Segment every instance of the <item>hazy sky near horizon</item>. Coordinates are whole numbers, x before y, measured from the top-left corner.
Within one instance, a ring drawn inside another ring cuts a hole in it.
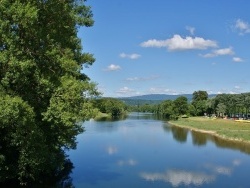
[[[80,29],[78,34],[82,41],[84,52],[88,52],[94,54],[96,61],[93,65],[83,70],[92,80],[98,84],[98,89],[102,92],[104,97],[122,97],[149,94],[183,94],[192,93],[198,90],[206,90],[209,94],[228,93],[237,93],[250,92],[250,0],[205,0],[201,1],[195,0],[156,0],[152,1],[146,0],[109,0],[105,1],[95,0],[88,0],[86,4],[91,6],[94,16],[95,23],[93,27]]]

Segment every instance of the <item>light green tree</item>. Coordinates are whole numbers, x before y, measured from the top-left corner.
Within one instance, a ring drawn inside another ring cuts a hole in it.
[[[12,179],[17,179],[22,183],[36,181],[41,174],[49,174],[57,171],[63,168],[63,162],[65,158],[64,149],[76,148],[76,136],[84,130],[79,122],[86,120],[94,115],[95,111],[91,104],[91,96],[99,94],[95,88],[95,84],[91,83],[89,79],[83,72],[84,65],[91,65],[94,61],[93,55],[83,52],[81,41],[77,36],[78,28],[82,26],[88,27],[93,25],[91,8],[85,5],[85,0],[0,0],[0,7],[0,118],[0,181],[3,182]]]
[[[222,103],[219,103],[216,108],[217,115],[220,117],[224,117],[226,110],[226,105]]]

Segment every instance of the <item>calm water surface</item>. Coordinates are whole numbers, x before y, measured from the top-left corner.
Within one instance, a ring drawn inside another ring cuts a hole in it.
[[[78,146],[76,150],[69,153],[71,159],[75,167],[71,176],[75,187],[80,188],[95,188],[99,187],[104,188],[145,188],[188,187],[231,187],[235,188],[250,187],[250,145],[247,145],[225,141],[208,135],[190,131],[169,125],[166,121],[156,119],[152,114],[131,113],[126,120],[110,121],[89,121],[84,123],[86,132],[78,136]]]

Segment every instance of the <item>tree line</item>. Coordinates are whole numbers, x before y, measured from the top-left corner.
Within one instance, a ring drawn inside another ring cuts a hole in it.
[[[232,94],[219,94],[212,98],[208,98],[208,92],[200,90],[193,92],[192,102],[188,102],[188,100],[185,96],[181,96],[174,100],[167,100],[163,101],[159,104],[153,105],[149,104],[139,105],[141,106],[135,105],[130,107],[130,111],[149,112],[156,113],[170,119],[176,119],[181,116],[201,116],[205,115],[209,116],[226,117],[224,116],[235,118],[249,118],[250,104],[250,93]]]

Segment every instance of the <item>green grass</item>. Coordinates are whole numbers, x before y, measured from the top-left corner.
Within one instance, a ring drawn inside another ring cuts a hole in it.
[[[237,122],[232,120],[222,119],[214,119],[203,117],[192,117],[188,118],[180,118],[180,119],[176,121],[172,121],[168,122],[175,125],[188,128],[206,132],[210,132],[211,134],[215,134],[224,138],[243,141],[250,142],[250,123]]]

